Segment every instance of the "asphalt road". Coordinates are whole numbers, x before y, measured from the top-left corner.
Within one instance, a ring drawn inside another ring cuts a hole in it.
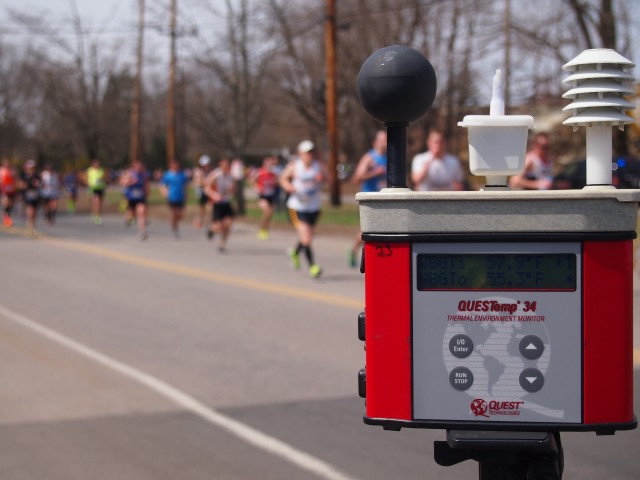
[[[86,216],[63,217],[36,239],[21,235],[20,227],[0,232],[0,479],[22,480],[151,479],[408,479],[477,479],[477,466],[473,461],[446,468],[433,462],[433,440],[444,440],[444,431],[410,430],[391,432],[362,424],[364,401],[357,397],[356,374],[365,361],[362,343],[357,339],[356,319],[363,302],[363,276],[346,265],[345,253],[352,238],[319,234],[316,243],[317,260],[325,270],[319,281],[289,267],[284,251],[294,242],[291,230],[276,231],[268,241],[258,241],[253,225],[236,224],[226,254],[219,254],[201,232],[185,226],[181,240],[172,239],[165,222],[152,222],[148,241],[140,241],[133,230],[126,229],[119,216],[107,217],[103,226],[94,226]],[[636,480],[640,472],[640,433],[636,431],[601,437],[591,433],[563,433],[566,479]],[[640,411],[639,396],[636,392],[635,411]],[[640,371],[634,372],[637,393]]]

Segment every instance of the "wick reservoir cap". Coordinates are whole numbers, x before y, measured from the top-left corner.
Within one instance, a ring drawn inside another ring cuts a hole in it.
[[[498,69],[493,79],[493,84],[492,97],[490,103],[490,116],[499,115],[505,115],[505,108],[503,92],[503,81],[501,71],[502,70]]]

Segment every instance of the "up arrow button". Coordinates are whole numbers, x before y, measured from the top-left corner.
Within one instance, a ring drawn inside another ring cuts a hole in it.
[[[544,350],[544,345],[541,339],[534,335],[526,335],[520,340],[519,345],[519,350],[522,356],[527,359],[532,360],[538,359],[542,354]]]

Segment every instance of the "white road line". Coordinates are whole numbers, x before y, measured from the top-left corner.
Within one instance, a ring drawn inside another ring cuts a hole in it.
[[[101,353],[22,315],[0,305],[0,314],[8,319],[93,361],[143,385],[184,409],[221,428],[252,445],[327,480],[355,480],[349,476],[335,468],[331,465],[288,444],[220,413],[200,402],[196,399],[164,382],[135,368]]]

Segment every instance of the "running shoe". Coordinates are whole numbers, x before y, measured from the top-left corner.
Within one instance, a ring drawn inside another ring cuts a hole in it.
[[[318,265],[317,264],[313,264],[309,269],[309,273],[311,277],[316,279],[320,276],[322,272],[322,268]]]
[[[300,261],[299,256],[295,249],[291,247],[287,251],[288,255],[290,259],[292,268],[293,268],[297,270],[300,268]]]
[[[94,224],[97,225],[101,225],[102,223],[102,218],[99,216],[94,216],[93,219]]]
[[[348,254],[348,263],[351,268],[356,268],[357,264],[357,260],[355,251],[353,249],[349,249]]]
[[[269,233],[268,231],[264,229],[260,229],[257,235],[259,239],[263,240],[267,240],[269,237]]]
[[[148,233],[145,231],[140,234],[140,239],[143,241],[147,240],[148,236]]]
[[[6,213],[4,213],[3,218],[3,225],[6,227],[10,227],[14,224],[13,223],[11,216]]]
[[[210,230],[207,230],[206,234],[206,238],[209,240],[212,240],[214,237],[214,232]]]

